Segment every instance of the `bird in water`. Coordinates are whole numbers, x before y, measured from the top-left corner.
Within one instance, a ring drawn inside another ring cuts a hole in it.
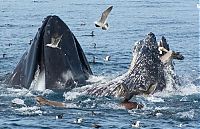
[[[93,43],[93,48],[96,48],[96,43]]]
[[[4,53],[3,56],[4,59],[7,54]]]
[[[94,117],[95,115],[97,114],[93,111],[91,112]]]
[[[106,61],[110,61],[110,56],[107,56],[103,59]]]
[[[79,118],[75,119],[74,123],[81,124],[83,122],[83,118]]]
[[[139,128],[140,126],[140,121],[135,121],[137,122],[133,122],[132,127],[135,128]]]
[[[56,116],[56,119],[62,119],[63,118],[63,114],[60,114]]]
[[[58,43],[59,44],[61,40],[63,35],[59,36],[53,37],[51,39],[51,43],[50,44],[46,44],[46,46],[54,48],[62,49],[58,47]]]
[[[97,124],[93,124],[92,127],[95,128],[99,128],[103,126]]]
[[[94,55],[93,58],[92,63],[96,63],[96,57]]]
[[[33,39],[31,39],[29,43],[29,45],[31,45],[33,41]]]
[[[91,37],[95,36],[94,32],[93,30],[90,34],[82,35],[83,36],[91,36]]]
[[[95,36],[94,33],[94,31],[92,31],[90,36]]]
[[[108,25],[107,20],[108,16],[111,11],[113,7],[114,6],[111,6],[108,8],[103,12],[101,17],[99,21],[96,21],[94,22],[96,27],[100,27],[104,30],[107,30],[108,29]]]

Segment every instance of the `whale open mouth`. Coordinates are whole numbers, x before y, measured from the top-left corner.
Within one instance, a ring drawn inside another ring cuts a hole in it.
[[[159,57],[159,54],[158,47],[155,35],[153,33],[149,33],[145,39],[137,42],[136,43],[133,50],[133,59],[127,76],[123,80],[122,85],[127,91],[129,98],[133,95],[144,93],[149,94],[157,90],[161,90],[165,88],[166,86],[163,65]]]
[[[30,49],[25,52],[17,66],[11,76],[5,81],[12,86],[15,85],[19,85],[28,89],[31,88],[38,90],[39,89],[43,90],[46,89],[70,89],[74,87],[78,84],[84,84],[86,79],[92,74],[89,64],[81,47],[76,38],[65,23],[57,16],[49,16],[44,19],[42,26],[39,29],[32,43],[31,44]],[[38,85],[44,85],[40,86],[32,87],[31,85],[35,79]]]
[[[159,44],[157,44],[156,38],[154,34],[150,32],[145,39],[140,41],[135,44],[133,51],[133,58],[128,74],[123,80],[121,84],[125,92],[125,97],[126,99],[130,99],[133,95],[142,94],[149,94],[153,93],[157,91],[161,91],[166,88],[170,75],[170,81],[172,86],[176,89],[175,86],[176,84],[180,84],[178,79],[173,70],[174,70],[172,59],[183,60],[184,56],[179,53],[181,52],[177,52],[170,50],[165,38],[163,36]],[[160,51],[160,48],[162,48],[162,51]]]
[[[178,84],[177,78],[172,68],[173,66],[172,59],[176,59],[182,60],[184,57],[179,53],[178,52],[179,58],[178,56],[174,56],[174,50],[173,52],[168,48],[166,48],[170,46],[167,43],[163,46],[159,46],[153,33],[149,33],[144,40],[141,40],[135,43],[133,51],[133,57],[130,68],[129,69],[126,73],[116,78],[105,84],[100,85],[93,87],[86,87],[84,90],[87,94],[99,96],[110,96],[121,97],[127,100],[130,100],[134,95],[147,94],[152,94],[156,92],[157,91],[161,91],[166,88],[168,81],[170,75],[170,79],[172,79],[174,84]],[[159,47],[163,47],[164,51],[160,55]],[[168,63],[162,62],[162,58],[163,56],[163,61],[165,61]]]

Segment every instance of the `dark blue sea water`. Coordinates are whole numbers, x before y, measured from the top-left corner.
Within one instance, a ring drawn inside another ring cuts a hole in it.
[[[0,101],[0,128],[57,128],[91,128],[94,123],[98,124],[105,128],[118,128],[122,129],[131,128],[131,122],[140,121],[140,128],[151,129],[174,129],[179,128],[196,129],[200,129],[200,80],[199,33],[199,11],[197,7],[198,0],[107,0],[33,0],[0,0]],[[150,96],[137,96],[131,100],[138,101],[146,106],[141,110],[126,110],[118,104],[120,100],[109,97],[102,97],[86,96],[74,91],[70,91],[66,93],[58,93],[47,90],[39,93],[24,89],[20,90],[16,89],[8,88],[3,83],[6,74],[12,72],[22,55],[29,47],[29,41],[35,36],[37,29],[42,25],[41,21],[48,15],[57,15],[66,23],[77,38],[90,62],[95,55],[98,63],[90,65],[95,76],[91,77],[90,81],[97,82],[104,82],[116,77],[121,74],[125,73],[128,69],[132,58],[132,48],[135,42],[143,38],[149,32],[155,32],[158,42],[162,36],[165,36],[172,49],[176,51],[180,51],[186,58],[182,61],[175,61],[175,69],[177,74],[181,77],[182,85],[178,91],[166,91]],[[109,30],[103,31],[94,27],[94,21],[98,20],[101,15],[102,11],[112,4],[113,8],[108,20],[109,26]],[[42,95],[51,100],[62,101],[66,102],[66,109],[45,106],[41,107],[36,104],[34,97],[36,95]],[[23,99],[27,107],[13,107],[10,102],[16,98]],[[111,61],[106,62],[102,59],[107,55],[111,55]],[[84,119],[82,123],[78,124],[73,122],[78,118]],[[91,33],[93,30],[96,36],[92,37],[82,36]],[[56,119],[55,116],[64,113],[63,119]],[[97,48],[93,48],[93,43],[97,43]],[[6,53],[5,59],[1,56]],[[93,110],[97,115],[92,115]]]

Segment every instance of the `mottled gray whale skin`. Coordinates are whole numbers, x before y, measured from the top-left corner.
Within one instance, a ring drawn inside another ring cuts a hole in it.
[[[147,94],[152,94],[158,91],[161,91],[166,88],[166,86],[168,82],[169,76],[173,81],[171,82],[175,83],[179,83],[176,75],[172,72],[173,70],[173,66],[172,59],[177,59],[181,60],[185,58],[178,52],[170,52],[167,54],[170,54],[167,59],[166,63],[163,63],[160,58],[167,53],[165,53],[161,56],[159,52],[159,47],[167,47],[168,51],[169,50],[169,46],[166,41],[167,40],[163,41],[161,46],[158,45],[155,35],[151,32],[146,36],[147,37],[143,40],[139,40],[141,41],[136,42],[133,50],[133,57],[130,68],[129,68],[128,72],[127,72],[121,76],[105,84],[99,85],[95,87],[90,88],[86,88],[86,94],[94,95],[99,96],[109,96],[122,97],[126,100],[130,100],[134,95]]]
[[[153,33],[149,33],[145,39],[140,41],[136,43],[133,51],[134,55],[131,66],[128,72],[128,74],[123,80],[121,84],[124,89],[128,91],[131,95],[135,95],[143,93],[148,93],[153,92],[149,90],[153,85],[155,89],[151,89],[151,90],[156,91],[161,91],[166,87],[166,83],[164,70],[164,66],[159,57],[158,45],[156,39],[155,35]]]
[[[32,43],[31,44],[30,49],[25,52],[20,61],[12,73],[5,82],[12,86],[19,86],[24,87],[28,89],[30,88],[32,83],[36,78],[36,74],[40,75],[42,72],[45,77],[45,89],[50,89],[54,90],[61,89],[72,89],[75,85],[80,84],[84,84],[85,82],[92,73],[89,64],[83,51],[79,43],[74,35],[65,23],[57,16],[47,16],[44,20],[42,25],[39,29]]]

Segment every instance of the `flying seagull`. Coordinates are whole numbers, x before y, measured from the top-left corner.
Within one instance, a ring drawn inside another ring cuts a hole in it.
[[[113,7],[114,6],[111,6],[103,12],[101,17],[99,21],[94,22],[96,27],[100,27],[104,30],[107,30],[108,29],[108,25],[107,20],[108,16],[111,11]]]
[[[50,44],[46,44],[46,46],[54,48],[62,49],[58,47],[58,43],[59,44],[61,40],[63,35],[60,36],[56,37],[52,37],[51,39],[51,43]]]

